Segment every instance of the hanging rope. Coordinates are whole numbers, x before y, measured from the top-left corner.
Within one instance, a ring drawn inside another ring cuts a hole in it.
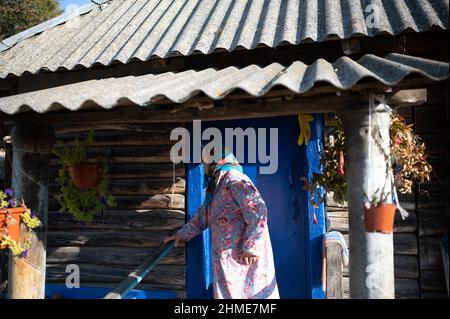
[[[391,156],[385,154],[384,150],[383,145],[377,144],[380,149],[383,153],[387,162],[387,178],[391,183],[392,195],[394,200],[403,220],[409,216],[409,213],[402,207],[398,198],[398,195],[395,184],[395,179],[394,175],[392,171],[392,167]],[[373,110],[375,107],[375,99],[387,110],[388,106],[385,101],[385,97],[382,95],[377,95],[371,94],[369,97],[369,127],[372,133],[373,132],[372,115]],[[371,141],[369,141],[369,167],[373,167],[371,165]],[[381,126],[378,117],[376,117],[376,124],[379,129]],[[369,179],[368,181],[368,191],[370,195],[371,187]],[[372,138],[372,134],[370,134],[370,139]]]

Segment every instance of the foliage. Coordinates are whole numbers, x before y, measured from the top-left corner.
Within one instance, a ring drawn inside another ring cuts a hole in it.
[[[56,0],[0,0],[0,40],[6,38],[50,19],[62,13],[59,6],[59,2]]]
[[[419,137],[415,135],[412,129],[412,125],[407,125],[404,119],[398,115],[394,115],[390,124],[390,154],[385,154],[386,160],[393,164],[394,179],[396,189],[402,193],[411,193],[415,183],[421,183],[429,180],[432,168],[428,161],[425,153],[426,149],[424,143],[421,143]],[[345,137],[341,121],[336,116],[330,121],[325,144],[325,149],[321,155],[321,161],[322,173],[314,173],[310,181],[303,177],[305,188],[310,193],[310,199],[315,207],[325,201],[325,195],[319,196],[321,187],[325,188],[329,192],[333,192],[333,198],[336,203],[341,204],[345,204],[348,184],[345,177],[344,160],[344,155]],[[374,197],[369,200],[371,204],[382,202],[390,195],[383,192],[375,192]],[[374,128],[372,134],[376,143],[379,133]]]
[[[336,203],[344,203],[347,191],[347,183],[343,166],[344,144],[345,139],[341,121],[336,117],[332,119],[331,118],[327,131],[325,143],[327,145],[321,155],[320,163],[322,169],[322,173],[315,173],[314,172],[310,182],[306,178],[302,178],[304,182],[305,187],[308,191],[311,197],[310,199],[314,207],[316,207],[325,200],[326,195],[320,195],[320,188],[323,187],[328,191],[333,192],[333,198]]]
[[[108,184],[108,167],[105,161],[102,161],[102,177],[98,186],[86,189],[78,189],[74,184],[70,175],[70,167],[74,165],[92,162],[89,156],[89,149],[94,141],[94,134],[92,130],[87,136],[86,139],[81,141],[77,139],[72,147],[67,144],[59,143],[63,151],[54,150],[53,153],[62,160],[62,167],[58,172],[58,181],[61,193],[57,198],[61,206],[60,212],[68,212],[72,214],[75,220],[80,221],[92,221],[95,214],[103,211],[108,207],[113,207],[116,205],[114,197],[109,193]]]
[[[390,129],[391,150],[395,180],[395,184],[400,193],[411,193],[415,182],[422,183],[430,180],[430,176],[432,168],[427,160],[425,143],[421,143],[419,136],[415,135],[412,129],[412,125],[407,125],[404,119],[397,115],[392,118]]]
[[[14,199],[14,193],[12,189],[7,189],[4,191],[0,190],[0,199],[1,203],[0,207],[0,211],[6,214],[7,224],[9,226],[5,226],[0,229],[0,246],[8,247],[15,256],[26,257],[29,249],[32,243],[32,231],[41,225],[41,221],[37,218],[35,213],[28,209],[24,203],[19,203],[15,197]],[[23,242],[19,243],[7,235],[7,227],[12,225],[16,222],[12,216],[8,209],[13,208],[18,208],[20,207],[24,207],[25,211],[21,216],[21,222],[27,227],[27,231],[25,235],[23,235]]]

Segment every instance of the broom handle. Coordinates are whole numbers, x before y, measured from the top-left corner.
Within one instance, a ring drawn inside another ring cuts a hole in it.
[[[154,267],[163,259],[168,255],[174,246],[173,240],[167,244],[161,249],[152,254],[142,263],[123,280],[114,290],[106,295],[103,299],[121,299],[125,297],[128,293],[130,291],[139,284]]]

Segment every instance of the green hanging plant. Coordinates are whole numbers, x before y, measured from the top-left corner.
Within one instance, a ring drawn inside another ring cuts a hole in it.
[[[109,192],[108,181],[109,177],[107,164],[105,160],[100,161],[89,158],[89,150],[94,142],[94,133],[92,130],[84,140],[76,139],[74,145],[71,146],[65,143],[59,142],[60,147],[53,150],[53,154],[57,156],[61,161],[62,167],[58,172],[57,180],[60,187],[60,195],[56,196],[61,206],[60,211],[71,213],[76,221],[91,221],[96,214],[102,212],[109,207],[113,207],[116,205],[114,197]],[[87,186],[80,186],[74,176],[74,169],[84,165],[90,166],[95,165],[93,173],[92,170],[87,172],[87,178],[92,179],[92,176],[98,174],[93,184],[89,180]]]

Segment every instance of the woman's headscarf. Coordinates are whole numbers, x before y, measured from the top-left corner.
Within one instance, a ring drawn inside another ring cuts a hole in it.
[[[205,180],[206,192],[204,201],[204,205],[207,206],[211,203],[213,195],[216,189],[218,182],[219,177],[221,172],[225,172],[229,171],[233,169],[243,172],[242,166],[238,162],[235,157],[231,152],[224,148],[222,154],[222,159],[217,162],[210,163],[208,172],[205,176]]]

